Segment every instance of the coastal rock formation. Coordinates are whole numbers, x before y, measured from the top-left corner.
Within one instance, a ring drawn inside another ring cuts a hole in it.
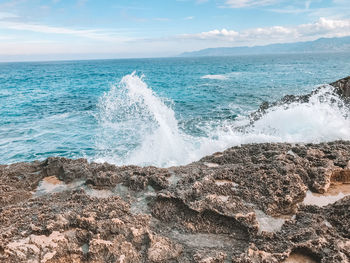
[[[186,166],[166,168],[126,166],[120,167],[108,164],[89,163],[84,159],[49,158],[41,161],[0,166],[0,262],[197,262],[205,263],[240,262],[350,262],[350,142],[338,141],[318,144],[254,144],[231,148],[223,152],[214,154]]]
[[[312,96],[317,95],[325,97],[335,95],[339,96],[344,104],[345,105],[350,106],[350,76],[339,80],[328,85],[323,85],[319,87],[310,93],[303,95],[287,95],[278,101],[270,103],[265,101],[260,106],[257,111],[253,112],[250,116],[251,124],[258,120],[270,109],[277,106],[285,106],[294,103],[309,103]],[[327,86],[332,87],[332,90],[327,90],[325,89]],[[323,94],[321,93],[326,92]]]
[[[332,86],[336,88],[337,93],[345,98],[350,98],[350,75],[349,77],[342,79],[330,84]]]

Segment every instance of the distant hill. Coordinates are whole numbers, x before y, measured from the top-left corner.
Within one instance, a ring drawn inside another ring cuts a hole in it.
[[[350,52],[350,36],[345,37],[337,38],[321,38],[314,41],[302,42],[279,44],[273,44],[262,46],[257,46],[249,47],[245,46],[241,47],[228,47],[210,48],[197,51],[190,52],[186,52],[180,55],[182,57],[189,57],[212,56],[226,56],[256,54],[277,54],[300,53],[314,53],[337,52]]]

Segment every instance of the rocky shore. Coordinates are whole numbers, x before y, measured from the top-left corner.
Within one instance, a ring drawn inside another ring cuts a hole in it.
[[[49,158],[45,161],[0,165],[0,262],[163,262],[187,262],[210,263],[233,262],[350,262],[350,141],[338,141],[318,144],[252,144],[235,147],[203,158],[197,162],[185,166],[166,168],[126,166],[119,167],[108,164],[89,163],[84,159]],[[350,78],[332,84],[345,100],[350,95]]]

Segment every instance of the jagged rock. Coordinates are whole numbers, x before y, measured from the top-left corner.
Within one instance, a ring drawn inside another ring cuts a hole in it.
[[[350,76],[348,77],[347,77],[337,81],[330,84],[331,85],[335,87],[339,95],[340,95],[346,98],[350,98]]]
[[[230,148],[221,153],[216,153],[186,166],[166,168],[126,166],[120,167],[108,164],[89,163],[83,159],[50,158],[41,162],[0,165],[0,262],[217,262],[288,262],[297,258],[311,259],[315,262],[346,262],[350,260],[350,241],[349,226],[350,195],[326,206],[307,205],[302,201],[311,191],[323,196],[330,190],[339,186],[349,190],[344,195],[350,194],[350,142],[339,141],[319,144],[253,144]]]

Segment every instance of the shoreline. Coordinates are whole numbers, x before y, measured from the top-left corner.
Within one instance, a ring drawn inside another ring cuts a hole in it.
[[[62,157],[50,157],[42,161],[24,162],[0,166],[0,262],[196,262],[200,263],[251,262],[348,262],[350,258],[350,141],[294,144],[288,143],[255,143],[232,147],[202,158],[198,161],[185,165],[166,168],[129,166],[116,166],[111,164],[89,162],[85,159],[69,159]],[[346,103],[350,96],[350,76],[331,84]],[[300,96],[288,96],[280,100],[285,103],[297,101],[307,102],[310,95]],[[271,105],[263,104],[257,112],[262,115]]]
[[[105,262],[112,258],[116,262],[231,262],[280,262],[295,258],[307,259],[311,262],[340,262],[340,258],[349,258],[350,240],[349,226],[350,190],[350,141],[337,141],[327,143],[298,145],[283,143],[250,144],[231,148],[221,153],[217,153],[185,166],[165,168],[129,166],[118,167],[108,164],[89,163],[84,159],[74,160],[56,157],[41,162],[21,163],[0,166],[1,189],[0,194],[1,211],[0,260],[7,262],[24,262],[41,258],[42,262]],[[328,197],[334,198],[325,204],[323,199]]]

